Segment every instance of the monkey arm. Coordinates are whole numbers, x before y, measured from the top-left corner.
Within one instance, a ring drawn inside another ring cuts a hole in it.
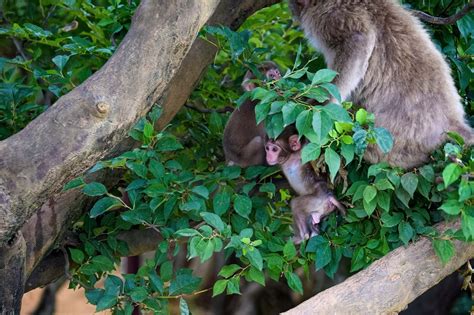
[[[365,75],[368,67],[370,57],[374,48],[376,36],[374,31],[370,31],[368,32],[354,32],[331,47],[333,51],[333,60],[327,60],[328,66],[339,73],[334,82],[338,88],[341,95],[342,100],[349,98],[352,92],[359,84]]]

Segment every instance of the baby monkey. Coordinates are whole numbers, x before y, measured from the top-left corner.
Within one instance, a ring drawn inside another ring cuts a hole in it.
[[[246,167],[254,165],[265,165],[265,154],[264,145],[266,135],[263,123],[256,124],[255,107],[258,101],[246,100],[241,106],[233,111],[228,121],[224,130],[223,141],[223,147],[227,165],[238,165],[241,167]],[[259,65],[258,70],[270,81],[281,79],[281,75],[277,65],[269,60]],[[256,77],[251,71],[247,71],[242,82],[242,88],[246,91],[251,91],[256,88],[255,81]]]
[[[315,172],[310,163],[302,164],[301,153],[302,145],[294,128],[289,127],[275,140],[268,140],[265,146],[266,156],[266,160],[269,165],[280,165],[282,170],[290,185],[299,196],[292,199],[291,206],[294,222],[294,228],[295,232],[294,241],[297,245],[304,240],[319,234],[319,224],[324,218],[337,209],[345,216],[345,208],[335,197],[330,189],[328,188],[327,179],[319,176]]]

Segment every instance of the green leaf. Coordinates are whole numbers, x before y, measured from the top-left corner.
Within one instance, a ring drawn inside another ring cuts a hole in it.
[[[204,186],[195,186],[191,191],[197,195],[203,197],[204,199],[208,199],[209,197],[209,190]]]
[[[323,83],[328,83],[332,81],[337,75],[338,73],[332,70],[328,69],[322,69],[318,71],[317,71],[314,76],[312,80],[312,85],[315,85]]]
[[[403,218],[403,215],[400,213],[393,213],[393,215],[391,215],[388,213],[383,213],[381,217],[382,223],[383,221],[383,226],[389,228],[399,225]]]
[[[455,254],[455,249],[453,243],[449,240],[437,239],[433,239],[432,243],[435,251],[437,255],[441,260],[443,264],[444,265],[449,262],[449,261]]]
[[[433,167],[430,165],[425,165],[419,169],[421,176],[423,176],[428,182],[432,183],[434,180],[435,176]]]
[[[405,173],[401,178],[401,182],[402,186],[409,194],[412,199],[415,191],[418,185],[418,180],[417,176],[413,173]]]
[[[382,179],[380,179],[375,182],[375,186],[377,189],[378,190],[393,190],[395,189],[388,179],[384,178]]]
[[[227,285],[227,294],[241,294],[240,291],[240,277],[235,277],[231,279],[230,279]]]
[[[57,66],[60,71],[62,71],[64,67],[68,61],[69,60],[69,56],[63,55],[57,55],[52,59],[53,63]]]
[[[176,137],[168,135],[168,136],[163,137],[159,140],[157,146],[156,144],[156,149],[161,152],[169,152],[179,150],[183,148],[183,147],[176,138]]]
[[[86,184],[85,183],[83,177],[79,177],[70,181],[64,186],[63,191],[65,191],[79,187],[81,187]]]
[[[326,242],[317,247],[316,252],[316,257],[315,262],[316,270],[319,270],[323,268],[331,262],[331,248],[329,242]]]
[[[361,125],[365,125],[367,122],[367,116],[368,114],[366,110],[364,109],[359,109],[356,113],[356,121]]]
[[[355,146],[354,144],[350,144],[342,143],[341,150],[341,155],[344,157],[345,161],[345,166],[346,166],[351,162],[353,161],[355,153]]]
[[[69,248],[69,252],[70,250],[72,260],[77,263],[80,264],[83,262],[85,257],[83,252],[80,250],[79,249]]]
[[[179,306],[180,308],[180,314],[183,315],[189,315],[190,313],[190,311],[187,303],[184,298],[180,298]]]
[[[303,107],[301,106],[297,106],[297,104],[293,102],[288,102],[283,106],[282,111],[284,127],[294,123],[296,120],[299,114],[303,111]]]
[[[90,216],[91,218],[95,218],[104,213],[113,209],[115,209],[123,207],[123,205],[120,201],[115,198],[109,197],[105,197],[100,199],[99,199],[94,205],[90,211]]]
[[[105,194],[107,194],[107,189],[103,184],[96,182],[91,182],[93,183],[86,184],[83,188],[82,192],[87,195],[90,196],[101,196]]]
[[[245,218],[249,218],[248,217],[251,212],[252,208],[252,201],[248,196],[242,195],[237,195],[234,200],[234,208],[237,213],[241,216]]]
[[[130,295],[131,299],[135,302],[141,302],[145,300],[148,296],[148,294],[147,290],[143,287],[136,287],[131,290]]]
[[[303,294],[303,288],[302,283],[300,279],[295,273],[289,272],[285,272],[285,277],[290,288],[294,291],[300,294]]]
[[[302,163],[305,164],[310,161],[312,161],[318,159],[321,153],[321,147],[318,145],[314,143],[307,143],[303,148],[301,152],[301,155]]]
[[[447,187],[453,183],[460,177],[462,173],[462,169],[459,165],[455,163],[451,163],[444,169],[442,175],[445,186],[446,187]]]
[[[228,210],[230,206],[231,199],[231,195],[227,191],[223,191],[216,194],[213,200],[213,209],[216,214],[220,216],[226,213]]]
[[[167,282],[172,279],[173,273],[173,263],[170,261],[166,261],[160,265],[160,276],[162,280],[162,281]]]
[[[398,228],[400,240],[406,245],[408,244],[408,243],[414,235],[414,231],[412,227],[409,222],[403,221],[399,224]]]
[[[382,151],[384,153],[389,153],[391,150],[393,146],[393,139],[389,131],[384,128],[378,127],[376,127],[375,129],[374,127],[376,143]]]
[[[298,116],[296,120],[296,127],[300,135],[305,135],[308,133],[312,130],[312,122],[313,118],[311,110],[306,110],[301,112]]]
[[[248,250],[245,255],[249,260],[252,266],[253,266],[259,270],[262,270],[263,268],[263,259],[260,252],[257,248],[253,248],[252,250]]]
[[[152,124],[151,123],[147,121],[145,124],[143,131],[144,136],[149,139],[153,137],[154,132],[154,128]]]
[[[201,216],[206,222],[207,223],[215,228],[220,232],[221,232],[225,229],[225,225],[221,218],[217,215],[213,213],[209,212],[201,212],[200,214]]]
[[[369,185],[364,189],[363,196],[365,202],[370,203],[376,197],[377,193],[377,189],[374,187]]]
[[[104,294],[100,299],[97,304],[96,308],[96,312],[98,312],[111,308],[116,305],[118,301],[118,297],[115,295]]]
[[[223,279],[216,281],[213,287],[213,293],[212,297],[213,297],[222,293],[223,293],[226,288],[229,281],[230,280],[221,280]]]
[[[175,236],[176,235],[184,237],[190,237],[194,236],[199,235],[199,232],[197,230],[190,228],[184,228],[186,229],[181,229],[175,232]]]
[[[202,279],[192,276],[192,274],[179,274],[175,279],[171,281],[169,289],[169,294],[171,295],[184,294],[190,294],[199,287],[200,284]]]
[[[265,286],[265,277],[263,271],[261,271],[252,266],[251,266],[247,273],[247,274],[249,281],[257,282],[263,286]]]
[[[333,121],[326,112],[322,111],[314,110],[313,112],[312,123],[312,127],[317,137],[317,141],[318,143],[322,143],[324,138],[326,138],[328,134],[332,129],[333,125]]]
[[[258,124],[266,119],[265,118],[268,116],[271,106],[271,104],[269,103],[260,103],[255,106],[255,111],[257,125]]]
[[[227,265],[223,267],[222,268],[219,273],[218,275],[224,277],[224,278],[228,278],[235,274],[237,271],[242,269],[240,266],[235,264],[230,264],[232,265]]]
[[[331,103],[323,107],[323,111],[327,113],[331,119],[336,121],[343,122],[352,122],[350,116],[346,110],[341,106],[337,104]]]
[[[330,148],[327,148],[325,152],[325,161],[329,168],[331,182],[334,182],[334,180],[336,176],[340,166],[341,162],[340,157],[335,151]]]
[[[464,205],[456,200],[447,200],[438,208],[442,209],[445,212],[450,215],[457,215],[460,213],[463,206]]]
[[[290,260],[296,257],[297,252],[294,244],[290,239],[285,245],[283,249],[283,254],[285,259]]]
[[[337,85],[335,85],[331,83],[324,83],[320,85],[322,87],[328,91],[338,102],[341,102],[342,100],[340,93],[336,86]]]
[[[474,217],[470,215],[465,212],[463,212],[461,216],[461,225],[463,234],[467,240],[472,241],[474,238]]]

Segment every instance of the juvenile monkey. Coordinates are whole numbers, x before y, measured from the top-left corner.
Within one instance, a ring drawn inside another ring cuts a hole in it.
[[[224,130],[223,141],[223,147],[227,165],[238,165],[241,167],[246,167],[254,165],[265,165],[265,156],[264,143],[266,134],[263,123],[256,125],[255,106],[257,101],[246,100],[241,106],[233,111],[228,121]],[[277,65],[270,61],[266,61],[257,68],[265,75],[268,80],[277,80],[281,78],[281,75]],[[246,91],[251,91],[256,87],[253,81],[256,77],[251,71],[247,71],[242,82],[242,88]]]
[[[327,179],[316,175],[310,163],[302,164],[301,155],[302,144],[298,139],[298,135],[291,128],[287,128],[277,140],[267,140],[265,147],[267,164],[272,165],[279,164],[290,185],[299,196],[292,199],[291,206],[293,216],[295,233],[294,240],[297,244],[310,237],[319,234],[319,224],[321,220],[332,212],[337,209],[345,216],[345,208],[334,196],[332,192],[328,189]]]
[[[376,146],[369,146],[364,158],[371,163],[386,161],[395,166],[410,168],[423,164],[428,158],[430,153],[446,139],[446,132],[451,130],[460,133],[470,144],[474,143],[474,133],[465,120],[465,114],[447,64],[430,39],[418,20],[394,0],[290,0],[289,4],[294,16],[300,23],[308,39],[324,56],[328,66],[339,73],[335,81],[343,99],[349,99],[358,104],[362,105],[375,114],[376,119],[375,124],[389,130],[394,138],[394,145],[390,153],[384,155]]]

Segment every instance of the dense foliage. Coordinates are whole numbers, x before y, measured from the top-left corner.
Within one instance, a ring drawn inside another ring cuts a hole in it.
[[[368,145],[377,145],[384,151],[390,150],[393,141],[386,129],[373,127],[374,117],[356,104],[314,106],[307,103],[308,97],[322,104],[331,97],[339,98],[337,90],[331,82],[336,73],[324,68],[324,61],[311,49],[293,23],[285,4],[279,4],[261,11],[249,18],[237,33],[223,27],[207,27],[202,33],[202,38],[216,37],[220,52],[188,102],[195,108],[207,107],[214,111],[205,114],[189,109],[182,110],[165,132],[152,128],[162,112],[158,105],[129,132],[142,146],[115,158],[98,163],[90,172],[106,169],[121,169],[124,175],[118,186],[108,189],[99,182],[87,182],[81,177],[69,183],[65,189],[80,188],[84,194],[98,198],[93,207],[75,226],[82,242],[81,246],[69,249],[73,276],[72,286],[85,286],[87,299],[100,310],[112,308],[118,313],[130,313],[135,305],[157,312],[166,312],[170,300],[178,299],[182,314],[189,313],[186,298],[212,290],[212,295],[239,293],[245,281],[265,284],[269,278],[277,280],[283,277],[294,292],[303,293],[303,286],[297,270],[302,269],[306,275],[313,268],[322,269],[333,278],[343,256],[351,260],[351,271],[360,270],[395,248],[407,244],[421,235],[432,237],[435,250],[444,263],[455,254],[451,239],[472,241],[474,237],[474,153],[457,134],[451,134],[451,140],[433,155],[432,163],[417,169],[405,171],[382,164],[366,165],[361,158]],[[22,128],[56,99],[79,84],[99,68],[113,52],[128,28],[131,15],[138,1],[105,0],[19,1],[2,0],[3,26],[0,30],[3,57],[0,61],[0,138],[5,138]],[[310,140],[303,153],[303,158],[326,170],[335,186],[337,196],[350,208],[345,218],[333,214],[322,224],[321,234],[298,246],[292,243],[291,213],[288,205],[291,195],[288,190],[278,189],[275,180],[281,177],[277,168],[253,167],[246,169],[224,166],[221,142],[227,115],[220,110],[226,106],[241,103],[248,97],[259,100],[256,110],[258,121],[265,121],[269,135],[275,137],[289,124],[295,123],[299,133]],[[436,26],[431,29],[433,38],[452,63],[459,89],[468,113],[473,115],[474,17],[471,13],[453,26]],[[122,232],[137,228],[158,230],[163,237],[153,258],[146,261],[136,274],[112,275],[128,247],[116,237]],[[273,60],[285,71],[282,80],[263,83],[251,93],[242,93],[239,84],[245,72],[264,60]],[[191,261],[205,262],[223,254],[230,262],[220,269],[218,280],[206,287],[192,270],[176,264],[176,257],[184,252]],[[408,1],[407,5],[434,15],[450,15],[467,1],[433,1]],[[461,218],[461,229],[440,234],[432,226],[440,220]],[[105,278],[104,288],[98,287],[96,282]]]

